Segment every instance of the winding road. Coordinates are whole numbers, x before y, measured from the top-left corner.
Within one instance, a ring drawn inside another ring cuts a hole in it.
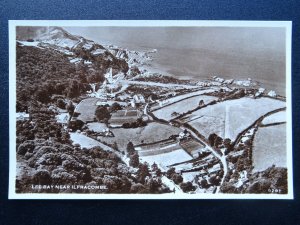
[[[221,181],[219,187],[218,185],[216,193],[218,193],[220,188],[222,185],[224,181],[228,171],[228,167],[225,155],[220,155],[201,137],[190,129],[185,127],[181,127],[182,129],[186,129],[191,134],[193,138],[204,144],[206,148],[207,149],[212,152],[212,153],[215,157],[219,159],[223,166],[224,173]]]

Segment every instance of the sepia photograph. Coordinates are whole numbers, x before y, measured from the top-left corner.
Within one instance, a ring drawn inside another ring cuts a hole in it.
[[[10,154],[9,198],[16,199],[213,199],[293,199],[291,85],[291,22],[277,21],[129,21],[37,21],[15,20],[9,22],[9,86]]]

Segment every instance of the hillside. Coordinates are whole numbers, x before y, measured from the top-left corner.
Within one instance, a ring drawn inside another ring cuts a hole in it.
[[[111,68],[113,74],[124,73],[128,72],[128,64],[125,60],[116,57],[102,46],[93,42],[77,36],[72,35],[60,28],[56,27],[47,28],[43,27],[19,27],[17,30],[17,94],[18,98],[17,111],[22,111],[28,107],[28,96],[48,104],[51,95],[62,95],[69,98],[75,98],[90,89],[88,83],[103,82],[105,73]]]
[[[16,112],[26,112],[30,114],[29,120],[18,120],[16,125],[17,129],[17,138],[16,142],[17,162],[16,193],[67,193],[71,192],[84,193],[156,193],[169,192],[168,188],[164,186],[159,178],[152,177],[147,165],[140,164],[134,171],[124,161],[120,152],[107,152],[104,148],[98,147],[88,148],[81,148],[72,142],[67,127],[57,122],[55,118],[59,110],[67,111],[71,114],[75,103],[86,97],[86,92],[92,89],[90,83],[103,84],[107,71],[112,71],[113,77],[121,74],[126,77],[129,67],[126,60],[130,60],[126,51],[117,49],[109,50],[98,44],[78,36],[73,36],[60,28],[54,27],[49,28],[37,27],[28,29],[19,27],[17,31],[16,58],[17,97]],[[80,187],[94,187],[95,189],[87,190]]]

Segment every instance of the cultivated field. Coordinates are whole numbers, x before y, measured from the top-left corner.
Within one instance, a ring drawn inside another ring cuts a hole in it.
[[[255,135],[254,140],[252,157],[253,161],[254,171],[262,171],[273,165],[280,167],[287,167],[286,156],[286,127],[285,123],[280,125],[271,126],[265,127],[260,127]]]
[[[282,111],[275,113],[263,119],[262,124],[265,125],[275,123],[286,122],[286,111]]]
[[[186,141],[182,141],[180,144],[181,147],[185,150],[191,155],[195,157],[199,156],[198,155],[198,153],[200,153],[205,147],[204,145],[192,139],[190,139]]]
[[[143,146],[139,146],[135,148],[138,152],[139,156],[147,156],[161,154],[171,152],[176,150],[181,149],[181,148],[178,141],[171,140],[167,140],[162,142],[148,145]]]
[[[114,133],[115,137],[99,137],[101,141],[112,144],[116,142],[120,150],[125,150],[127,145],[130,141],[135,145],[143,144],[142,143],[143,140],[145,144],[146,143],[151,143],[156,142],[162,140],[168,139],[171,135],[175,135],[179,134],[182,130],[178,128],[163,124],[153,122],[144,127],[126,129],[122,128],[115,128],[110,130]]]
[[[215,133],[224,138],[230,138],[231,140],[235,140],[238,134],[248,127],[253,123],[260,117],[269,112],[279,108],[285,107],[285,102],[268,98],[263,98],[255,99],[244,97],[244,98],[226,101],[200,109],[183,119],[183,121],[188,123],[195,128],[207,138],[208,138],[209,134]]]
[[[124,124],[125,123],[130,123],[135,122],[138,118],[140,114],[139,111],[135,110],[119,110],[119,111],[112,113],[112,115],[110,119],[109,120],[110,125],[114,127],[115,126],[120,126]]]
[[[144,156],[140,157],[141,162],[145,161],[149,163],[151,166],[154,162],[159,166],[160,166],[162,170],[168,170],[167,166],[177,163],[178,163],[192,159],[192,157],[182,149],[180,149],[171,152],[157,155],[149,156]]]
[[[78,144],[82,147],[80,148],[90,148],[98,146],[99,146],[104,150],[109,151],[113,150],[111,148],[95,140],[84,135],[80,133],[70,133],[70,138],[73,142],[73,144]]]
[[[194,109],[199,106],[200,99],[204,101],[204,104],[208,104],[210,102],[217,99],[217,98],[212,96],[200,95],[201,96],[196,96],[185,99],[181,101],[167,106],[153,112],[156,117],[162,119],[166,120],[170,120],[176,116],[171,114],[175,112],[179,114],[184,113],[190,110]]]
[[[172,103],[179,101],[195,96],[203,95],[207,93],[210,93],[216,91],[215,89],[211,88],[212,89],[208,89],[192,92],[186,94],[180,95],[167,99],[167,103],[163,106],[166,106],[170,104],[174,104]],[[150,108],[153,110],[156,110],[162,107],[158,105],[158,103],[154,105]]]

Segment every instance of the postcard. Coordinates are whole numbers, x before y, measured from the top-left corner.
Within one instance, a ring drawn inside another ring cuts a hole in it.
[[[291,22],[286,21],[64,21],[38,21],[9,21],[10,150],[9,199],[293,199],[291,83]]]

